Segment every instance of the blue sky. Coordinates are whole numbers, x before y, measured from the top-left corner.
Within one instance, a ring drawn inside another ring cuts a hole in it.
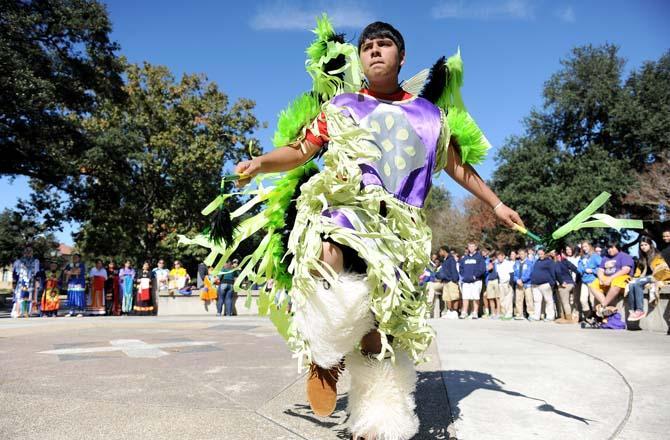
[[[110,0],[106,2],[113,25],[112,38],[121,44],[121,53],[131,61],[166,65],[177,75],[184,73],[203,73],[232,98],[246,97],[256,100],[256,115],[269,126],[258,133],[264,147],[269,149],[277,113],[294,97],[310,87],[310,80],[304,69],[304,50],[311,40],[315,16],[327,11],[338,30],[354,41],[364,24],[377,20],[390,22],[402,32],[406,41],[407,59],[400,78],[408,78],[443,55],[452,55],[460,45],[465,68],[464,101],[495,148],[478,171],[487,179],[495,167],[495,149],[509,136],[523,132],[521,122],[533,106],[541,105],[543,84],[560,66],[560,60],[576,45],[612,43],[620,46],[620,54],[627,59],[627,69],[635,68],[645,61],[658,59],[670,46],[670,1],[577,1],[487,0],[462,1],[444,0],[414,1],[365,0],[355,1],[288,1],[266,0],[243,2],[199,1]],[[0,209],[14,206],[18,198],[29,195],[26,179],[18,178],[11,184],[6,177],[0,180]],[[443,176],[440,180],[459,198],[466,194],[463,190]],[[58,236],[63,242],[71,243],[70,227]]]

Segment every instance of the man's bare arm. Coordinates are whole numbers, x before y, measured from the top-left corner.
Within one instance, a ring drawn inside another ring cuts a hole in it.
[[[321,147],[303,139],[302,142],[287,146],[277,148],[268,153],[248,161],[240,162],[235,169],[235,173],[249,176],[238,181],[238,186],[244,186],[256,175],[260,173],[281,172],[293,169],[307,162]]]
[[[497,196],[470,165],[462,162],[458,147],[452,140],[449,146],[447,154],[447,164],[444,171],[464,188],[488,205],[493,209],[497,217],[510,228],[514,227],[515,223],[521,226],[525,226],[519,216],[515,211],[503,204]]]

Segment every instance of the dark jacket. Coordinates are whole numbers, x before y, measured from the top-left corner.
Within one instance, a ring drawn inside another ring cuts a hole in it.
[[[459,275],[455,258],[451,254],[443,260],[439,269],[436,274],[436,278],[441,281],[446,282],[454,282],[458,283],[459,279]]]
[[[486,272],[485,262],[479,251],[472,255],[464,255],[460,261],[460,272],[463,282],[469,283],[477,281],[482,279]]]
[[[574,284],[574,281],[572,277],[571,272],[576,274],[578,273],[578,269],[574,264],[569,261],[565,259],[556,264],[556,277],[559,284]]]
[[[485,260],[486,272],[486,282],[492,281],[498,279],[498,274],[496,269],[497,265],[497,260],[494,258],[486,258]],[[492,268],[489,272],[488,268],[489,264],[492,264]]]
[[[542,259],[537,259],[534,264],[533,267],[530,280],[532,285],[540,285],[548,283],[552,286],[556,284],[556,263],[548,257]]]

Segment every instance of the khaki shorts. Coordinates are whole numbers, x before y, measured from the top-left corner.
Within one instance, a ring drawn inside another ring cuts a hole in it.
[[[485,296],[488,299],[498,299],[500,296],[499,282],[496,278],[496,280],[491,280],[487,285]]]
[[[452,301],[456,301],[460,299],[460,294],[458,284],[454,282],[448,282],[443,285],[443,293],[442,298],[444,302]]]

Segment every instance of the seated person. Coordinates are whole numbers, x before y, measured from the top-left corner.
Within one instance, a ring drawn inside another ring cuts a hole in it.
[[[597,277],[589,286],[589,287],[595,298],[600,303],[596,307],[598,314],[606,316],[617,309],[611,306],[615,301],[619,294],[623,292],[631,278],[634,266],[633,258],[620,250],[620,244],[616,241],[608,242],[606,255],[602,259],[600,266],[597,272]]]
[[[170,289],[179,291],[184,290],[188,290],[190,295],[190,289],[187,285],[190,281],[190,277],[185,268],[181,264],[180,260],[175,260],[173,269],[169,273],[169,281]]]
[[[639,259],[634,280],[630,282],[629,287],[628,301],[629,307],[629,321],[637,321],[645,316],[643,299],[645,286],[650,286],[649,290],[650,294],[648,302],[653,303],[657,298],[656,292],[670,279],[670,269],[656,248],[653,241],[650,237],[644,236],[640,238],[639,251]]]

